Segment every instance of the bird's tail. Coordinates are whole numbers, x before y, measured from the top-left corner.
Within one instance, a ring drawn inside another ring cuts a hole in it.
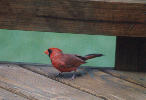
[[[86,60],[91,59],[96,57],[100,57],[104,55],[102,54],[89,54],[85,56]]]

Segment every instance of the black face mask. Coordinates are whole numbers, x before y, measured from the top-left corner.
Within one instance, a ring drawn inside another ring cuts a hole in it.
[[[49,58],[52,52],[52,50],[48,49],[49,54]]]

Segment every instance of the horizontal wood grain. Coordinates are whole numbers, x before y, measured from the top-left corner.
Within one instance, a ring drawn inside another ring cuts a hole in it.
[[[129,1],[123,0],[118,1],[118,2],[114,0],[90,0],[48,0],[12,0],[1,0],[0,5],[0,12],[4,13],[5,14],[17,14],[21,16],[24,15],[31,15],[38,16],[40,15],[45,16],[49,16],[63,18],[77,19],[88,20],[97,20],[118,21],[133,22],[137,22],[146,23],[146,9],[145,7],[146,1],[132,0],[127,0]]]
[[[146,37],[146,32],[145,34],[146,28],[146,2],[142,0],[127,0],[129,1],[123,0],[118,1],[112,0],[60,0],[26,0],[1,0],[0,5],[0,28],[9,29],[31,30],[36,31],[62,32],[71,33],[97,34],[109,35],[124,36],[129,36]]]
[[[0,100],[30,100],[28,99],[15,94],[4,89],[0,88]]]
[[[101,70],[112,75],[119,78],[129,81],[129,82],[137,84],[142,86],[146,88],[146,73],[144,72],[132,72],[124,71],[120,71],[109,69],[103,69]]]
[[[19,65],[22,66],[22,67],[32,71],[40,74],[58,81],[76,88],[80,89],[80,90],[88,92],[98,96],[104,97],[108,100],[141,100],[146,99],[146,89],[143,87],[139,85],[137,85],[133,83],[126,81],[116,77],[114,77],[111,75],[101,71],[96,68],[85,68],[83,67],[79,69],[78,70],[76,74],[77,76],[75,80],[70,80],[71,76],[72,78],[72,73],[63,73],[62,76],[58,77],[55,76],[59,73],[58,72],[55,68],[48,66],[42,66],[24,65]]]
[[[18,15],[12,16],[14,15],[10,16],[10,15],[8,16],[0,16],[0,28],[5,29],[30,30],[35,31],[42,31],[55,32],[59,32],[64,33],[62,32],[71,33],[69,32],[73,33],[82,34],[80,33],[87,34],[97,34],[108,35],[125,36],[129,36],[142,37],[146,37],[145,30],[146,32],[146,24],[134,24],[136,23],[131,24],[123,23],[124,24],[112,22],[107,23],[109,22],[88,21],[74,20],[66,19],[62,19],[46,17],[38,17],[20,16],[16,16]]]
[[[1,63],[0,68],[0,87],[1,87],[9,91],[21,96],[29,99],[30,100],[60,100],[58,99],[67,100],[105,100],[101,98],[100,97],[94,96],[85,92],[79,90],[66,85],[48,78],[30,71],[20,67],[16,65],[10,65],[12,64],[6,65],[2,65]]]

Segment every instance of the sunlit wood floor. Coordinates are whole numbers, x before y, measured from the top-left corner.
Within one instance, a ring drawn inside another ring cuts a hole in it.
[[[71,79],[72,75],[72,73],[64,73],[60,76],[56,77],[58,73],[58,71],[52,67],[48,65],[35,64],[13,63],[1,63],[0,66],[0,100],[146,100],[146,73],[138,72],[132,72],[116,71],[110,68],[95,68],[83,67],[79,68],[79,69],[76,74],[77,77],[73,80]]]

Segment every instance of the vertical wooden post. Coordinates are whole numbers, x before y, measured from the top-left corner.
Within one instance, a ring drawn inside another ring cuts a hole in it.
[[[134,71],[146,71],[146,38],[144,37],[126,37],[118,36],[117,38],[116,53],[116,60],[115,67],[116,65],[115,69],[118,70]]]

